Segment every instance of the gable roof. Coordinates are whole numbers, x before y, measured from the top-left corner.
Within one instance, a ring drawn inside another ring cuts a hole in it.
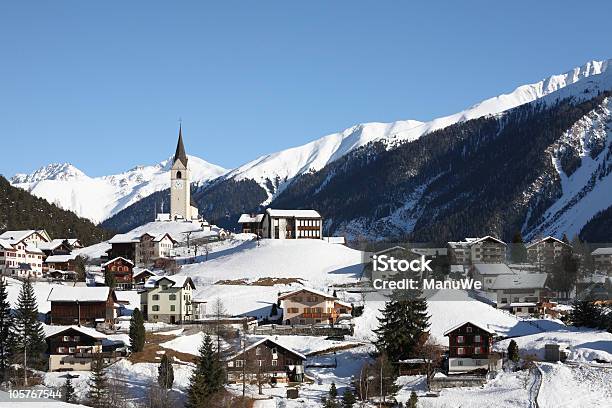
[[[594,255],[612,255],[612,247],[602,247],[594,250],[591,254]]]
[[[242,350],[228,357],[227,360],[231,360],[256,347],[268,341],[285,350],[299,357],[304,360],[307,360],[306,356],[281,343],[277,340],[270,337],[266,337],[254,343]]]
[[[309,288],[301,288],[296,290],[295,290],[282,295],[278,297],[278,300],[282,300],[286,298],[294,295],[299,293],[303,291],[307,292],[327,298],[332,299],[337,299],[331,295],[321,291]]]
[[[266,211],[267,214],[272,217],[281,217],[292,218],[290,217],[299,218],[321,218],[321,216],[316,210],[308,209],[293,210],[275,209],[268,208]]]
[[[183,287],[188,284],[195,290],[195,286],[191,278],[187,276],[182,276],[172,275],[170,276],[152,276],[145,282],[144,287],[147,288],[154,288],[159,286],[159,281],[166,280],[172,283],[171,287]]]
[[[71,329],[90,337],[101,340],[107,338],[107,336],[100,332],[92,328],[74,325],[66,326],[44,325],[45,339],[62,333]]]
[[[62,244],[66,243],[71,246],[75,247],[76,246],[81,247],[80,241],[75,238],[66,239],[60,238],[58,239],[54,239],[48,242],[42,242],[38,244],[38,248],[42,250],[54,250],[61,246]]]
[[[0,234],[0,239],[4,239],[10,241],[13,245],[20,242],[34,234],[37,233],[44,239],[47,241],[50,241],[50,237],[45,230],[10,230]]]
[[[511,289],[540,288],[544,288],[547,278],[547,273],[516,273],[518,274],[506,275],[499,275],[494,282],[492,286],[493,290],[502,289]]]
[[[53,302],[106,302],[109,296],[111,289],[105,286],[96,287],[78,286],[55,286],[50,290],[47,300]],[[113,298],[116,298],[113,291]]]
[[[492,240],[505,246],[507,246],[507,244],[501,240],[492,236],[488,235],[480,238],[466,238],[462,241],[452,241],[447,244],[452,248],[466,247],[470,247],[475,244],[488,240]]]
[[[530,243],[526,245],[527,250],[528,249],[541,243],[548,242],[546,241],[551,241],[559,243],[566,246],[571,246],[559,239],[552,236],[548,236],[538,240]]]
[[[111,264],[116,261],[119,260],[123,260],[123,261],[132,265],[134,265],[134,263],[130,260],[123,257],[116,257],[102,264],[101,266],[104,267]]]
[[[264,214],[257,214],[253,215],[247,214],[241,214],[237,222],[240,223],[259,223],[263,220]]]
[[[65,255],[50,255],[50,256],[46,258],[45,263],[62,263],[71,261],[76,259],[78,255],[76,254],[69,254]]]
[[[478,324],[476,324],[471,321],[465,321],[461,323],[452,327],[444,332],[443,335],[446,336],[457,329],[467,324],[469,324],[478,328],[492,335],[496,335],[498,334],[494,331],[488,328],[486,328]]]
[[[142,274],[147,273],[151,274],[152,275],[157,275],[154,272],[146,268],[134,268],[133,273],[133,277],[135,278]]]
[[[0,248],[8,250],[15,250],[15,249],[11,243],[10,242],[10,241],[4,239],[0,239]]]
[[[514,274],[514,272],[510,269],[508,265],[501,263],[496,263],[492,264],[474,264],[473,266],[474,270],[478,272],[478,274],[485,276],[495,275],[503,275]]]

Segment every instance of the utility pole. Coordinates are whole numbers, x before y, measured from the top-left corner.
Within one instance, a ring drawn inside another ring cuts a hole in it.
[[[245,376],[246,372],[246,355],[245,344],[243,335],[241,335],[240,340],[241,341],[242,355],[243,360],[242,361],[242,402],[243,408],[246,408],[246,401],[245,397],[246,389],[246,380]]]
[[[28,385],[27,376],[27,342],[24,335],[24,386],[26,386]]]
[[[383,385],[383,362],[381,358],[380,375],[380,391],[379,404],[379,408],[383,407],[382,406]]]

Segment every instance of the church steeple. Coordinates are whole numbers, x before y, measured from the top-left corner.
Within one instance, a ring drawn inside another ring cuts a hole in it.
[[[187,166],[188,159],[185,150],[182,135],[182,123],[179,128],[179,132],[178,141],[175,154],[174,157],[174,163],[175,161],[180,160],[183,165]]]

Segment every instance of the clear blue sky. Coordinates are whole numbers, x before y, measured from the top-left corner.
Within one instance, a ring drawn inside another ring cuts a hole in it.
[[[139,164],[153,164],[173,154],[179,117],[183,119],[185,141],[188,152],[225,167],[234,167],[263,154],[299,145],[360,122],[408,119],[424,120],[453,113],[481,100],[594,59],[612,58],[611,2],[517,1],[513,2],[469,1],[428,2],[425,6],[406,1],[180,1],[17,1],[0,3],[0,173],[10,176],[16,172],[31,171],[47,163],[69,161],[91,176],[120,172]]]

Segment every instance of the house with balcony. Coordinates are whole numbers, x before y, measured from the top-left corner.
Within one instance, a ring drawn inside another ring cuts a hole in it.
[[[135,266],[144,267],[149,267],[154,264],[157,259],[166,258],[170,257],[172,250],[175,246],[176,242],[169,233],[156,234],[150,233],[135,234],[127,233],[125,234],[117,234],[109,240],[111,247],[107,252],[109,259],[120,257],[127,259],[134,260]]]
[[[37,245],[50,241],[49,235],[43,230],[11,230],[0,234],[0,273],[4,275],[23,279],[27,278],[36,279],[41,279],[43,276],[43,263],[45,256],[44,252]]]
[[[480,263],[503,263],[506,259],[506,254],[507,244],[499,239],[491,236],[486,236],[481,238],[465,238],[463,241],[449,242],[447,246],[450,263],[454,265],[470,265]]]
[[[97,355],[103,352],[103,340],[107,339],[107,336],[91,328],[75,325],[70,326],[45,326],[45,340],[47,344],[48,364],[48,371],[89,371],[91,368],[91,364]]]
[[[283,320],[285,325],[326,323],[329,324],[335,324],[341,315],[351,314],[352,305],[340,301],[332,295],[316,290],[307,288],[303,288],[279,296],[278,300],[282,302],[283,314]]]
[[[265,214],[241,214],[238,220],[238,223],[241,227],[241,233],[251,233],[263,237],[263,226],[262,222]]]
[[[275,239],[323,239],[323,218],[317,211],[309,209],[295,210],[273,209],[268,208],[264,214],[261,222],[262,234],[262,238]]]
[[[120,290],[128,290],[132,289],[134,284],[133,277],[133,272],[134,264],[131,260],[121,257],[117,257],[102,264],[102,267],[105,274],[110,274],[114,277],[116,284],[116,288]]]
[[[600,272],[604,272],[611,276],[612,276],[612,247],[600,247],[591,252],[594,264],[596,270]]]
[[[554,265],[555,261],[561,257],[562,255],[571,251],[571,246],[561,240],[551,236],[546,237],[533,242],[526,245],[527,254],[529,262],[538,266],[539,270],[547,270]]]
[[[171,276],[151,276],[144,285],[143,289],[139,291],[141,296],[141,307],[145,320],[152,322],[162,322],[174,324],[189,322],[194,320],[192,300],[193,291],[195,290],[195,286],[190,277],[173,275]]]
[[[502,366],[502,358],[496,353],[492,352],[493,339],[498,335],[492,330],[487,327],[468,321],[459,324],[447,330],[443,335],[449,338],[448,369],[448,374],[454,374],[470,372],[484,372],[501,370]]]
[[[540,306],[545,299],[543,295],[544,293],[548,275],[545,273],[517,273],[510,275],[501,275],[497,277],[491,288],[497,293],[497,307],[508,310],[512,313],[519,316],[528,316],[540,312],[546,312],[540,310]]]
[[[272,338],[268,337],[251,344],[225,360],[227,381],[231,383],[241,383],[245,381],[255,383],[260,382],[273,384],[278,383],[301,382],[304,380],[304,363],[307,357]]]

